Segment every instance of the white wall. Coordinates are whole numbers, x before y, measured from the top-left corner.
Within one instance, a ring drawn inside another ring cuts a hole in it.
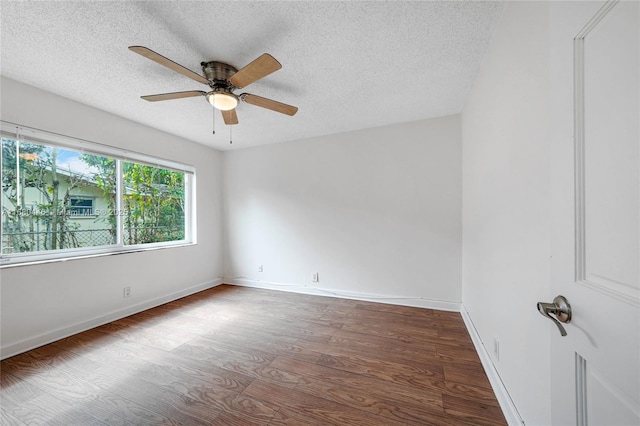
[[[197,179],[197,208],[198,244],[193,246],[28,266],[19,266],[0,269],[1,345],[3,357],[19,352],[100,323],[215,284],[223,268],[221,185],[222,156],[220,152],[141,125],[116,116],[3,77],[1,81],[1,119],[11,122],[177,161],[195,166]],[[124,286],[131,286],[133,295],[125,300],[121,294]]]
[[[439,118],[228,152],[224,152],[224,193],[226,244],[225,276],[238,283],[322,294],[329,290],[338,295],[373,299],[385,302],[456,309],[461,299],[461,148],[459,115]],[[312,272],[319,272],[320,282],[311,283]],[[264,272],[257,272],[260,264],[264,266]]]
[[[529,424],[550,424],[550,367],[549,324],[536,310],[536,302],[552,298],[550,287],[550,181],[549,115],[549,67],[548,4],[544,2],[510,2],[497,28],[462,116],[463,156],[463,302],[486,348],[492,353],[494,337],[500,341],[500,360],[493,356],[493,361],[523,419]]]

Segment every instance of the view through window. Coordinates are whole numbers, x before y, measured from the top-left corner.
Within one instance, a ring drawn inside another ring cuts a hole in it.
[[[83,149],[76,150],[39,141],[35,142],[2,134],[2,195],[1,254],[4,259],[24,257],[30,254],[48,254],[99,248],[110,249],[172,242],[181,243],[190,242],[189,229],[190,171],[121,159],[116,156],[90,153]],[[155,159],[148,158],[150,164]]]

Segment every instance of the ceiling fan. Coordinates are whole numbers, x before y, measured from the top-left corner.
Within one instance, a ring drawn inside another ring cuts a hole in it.
[[[230,125],[239,124],[235,108],[240,100],[247,103],[291,116],[298,111],[297,107],[248,93],[235,94],[234,91],[247,86],[282,68],[280,63],[270,55],[265,53],[244,67],[239,70],[228,64],[216,61],[201,62],[203,76],[143,46],[129,46],[130,50],[185,76],[210,87],[209,91],[194,90],[142,96],[144,100],[152,102],[191,97],[204,96],[209,103],[217,109],[221,110],[225,124]]]

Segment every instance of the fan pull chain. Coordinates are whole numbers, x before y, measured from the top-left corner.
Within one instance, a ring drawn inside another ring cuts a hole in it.
[[[212,108],[213,112],[212,121],[212,134],[216,135],[215,134],[215,121],[216,109],[214,108]]]
[[[229,127],[230,133],[230,144],[234,143],[232,141],[232,130],[233,126],[230,125]]]

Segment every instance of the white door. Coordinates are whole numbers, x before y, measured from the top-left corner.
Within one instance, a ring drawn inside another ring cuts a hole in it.
[[[640,5],[637,1],[599,2],[551,2],[550,7],[550,75],[551,93],[550,122],[552,174],[552,290],[548,303],[559,293],[567,298],[572,308],[572,321],[565,325],[567,336],[562,338],[558,329],[548,319],[551,336],[552,423],[559,425],[640,425],[640,152],[640,99]]]

